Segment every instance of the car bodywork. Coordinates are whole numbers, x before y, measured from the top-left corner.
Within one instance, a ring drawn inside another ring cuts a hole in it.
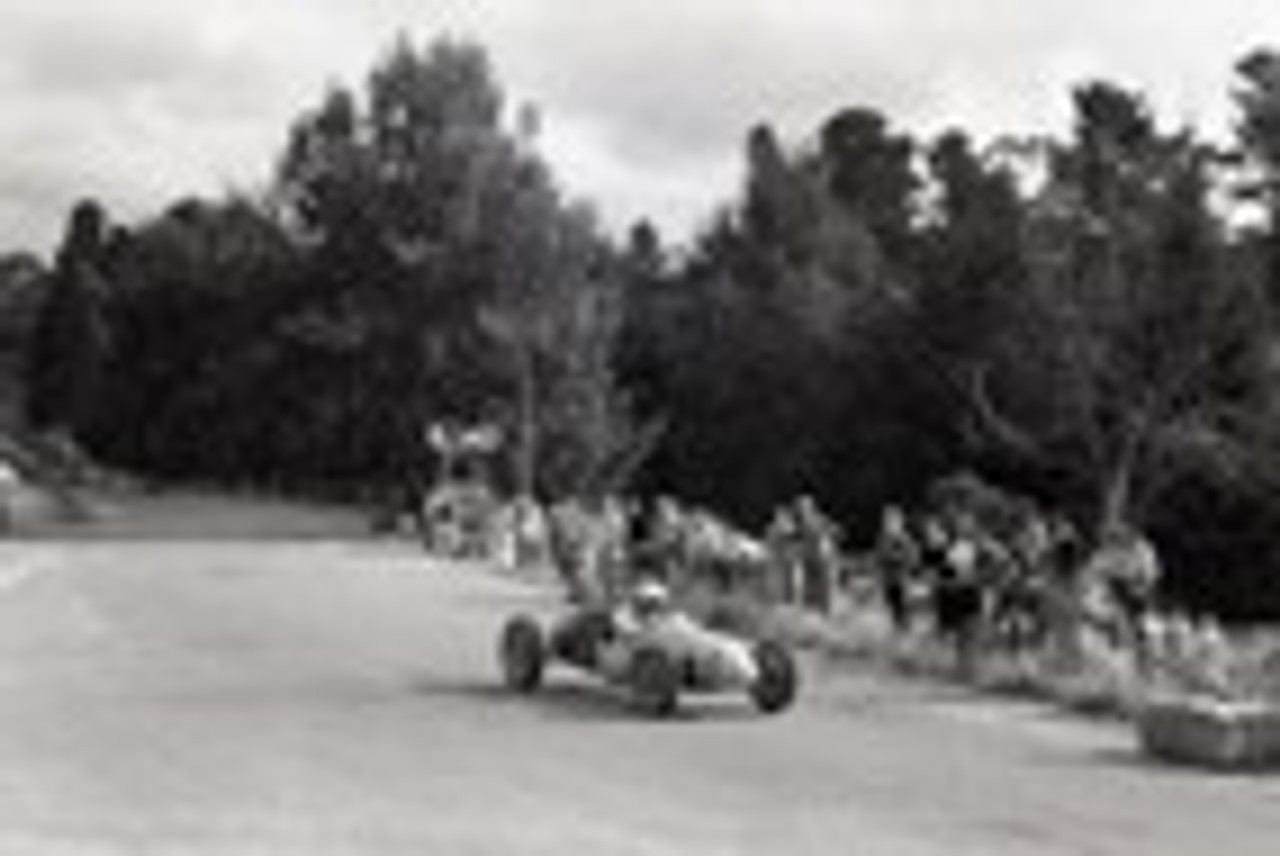
[[[798,689],[798,672],[789,650],[773,640],[752,641],[705,627],[677,610],[651,622],[635,623],[622,611],[593,607],[579,608],[545,625],[528,616],[516,616],[506,624],[499,649],[506,684],[513,689],[530,693],[540,687],[546,665],[562,662],[602,677],[610,685],[625,689],[639,707],[660,715],[674,711],[680,694],[743,692],[765,713],[778,713],[791,705]]]

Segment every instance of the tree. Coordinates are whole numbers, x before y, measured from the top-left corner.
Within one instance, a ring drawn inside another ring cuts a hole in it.
[[[917,194],[922,185],[913,165],[916,145],[910,135],[894,132],[885,116],[869,108],[850,108],[838,113],[826,122],[820,132],[820,153],[833,198],[856,214],[868,227],[882,246],[885,253],[896,264],[909,265],[913,241]]]
[[[474,328],[474,309],[496,276],[485,264],[485,232],[496,203],[488,194],[497,174],[525,168],[500,124],[501,96],[484,52],[476,45],[442,40],[422,52],[402,37],[371,75],[363,99],[341,89],[331,92],[319,109],[297,122],[280,173],[277,193],[304,241],[314,247],[316,288],[327,295],[333,311],[362,317],[366,331],[364,354],[389,399],[398,401],[396,412],[378,414],[400,425],[401,441],[412,444],[432,403],[425,389],[433,383],[431,361],[465,345]],[[468,389],[439,392],[446,410],[475,408]]]
[[[648,388],[660,390],[670,427],[648,473],[648,484],[717,507],[745,521],[763,522],[779,503],[812,491],[827,505],[841,496],[836,479],[824,478],[841,435],[840,421],[847,408],[846,355],[858,325],[872,325],[889,297],[879,244],[860,217],[833,197],[820,159],[786,151],[771,129],[762,125],[748,135],[745,148],[747,173],[740,199],[702,236],[684,264],[652,292],[633,338],[643,337],[649,359]]]
[[[20,423],[25,408],[24,382],[29,344],[44,296],[44,287],[49,283],[49,275],[40,259],[26,252],[0,256],[0,425],[9,430]]]
[[[1187,133],[1161,133],[1140,97],[1108,84],[1092,84],[1076,91],[1076,139],[1055,153],[1051,179],[1034,204],[1026,235],[1030,283],[1009,337],[1000,381],[978,376],[970,401],[994,436],[1069,481],[1097,524],[1105,529],[1143,517],[1171,483],[1169,479],[1195,461],[1239,468],[1245,451],[1237,427],[1260,393],[1259,358],[1267,312],[1253,283],[1230,274],[1224,233],[1209,204],[1211,152]]]
[[[625,310],[622,273],[610,247],[602,242],[588,213],[580,210],[576,215],[524,221],[525,229],[540,226],[541,245],[536,252],[526,244],[522,280],[486,308],[485,327],[510,360],[515,401],[504,415],[514,439],[513,456],[516,488],[520,494],[546,497],[595,496],[616,492],[626,486],[658,437],[659,420],[640,418],[618,375],[618,351]]]
[[[71,437],[86,429],[95,415],[102,364],[108,348],[107,331],[102,317],[104,296],[103,268],[107,217],[99,203],[84,200],[72,210],[65,239],[57,254],[54,270],[31,337],[27,371],[27,415],[32,425],[41,431],[62,432]]]
[[[398,479],[421,470],[423,429],[430,421],[493,421],[516,426],[515,480],[521,489],[582,483],[581,477],[540,473],[559,454],[597,430],[589,419],[550,424],[549,408],[564,392],[559,385],[582,382],[585,363],[570,371],[579,348],[611,355],[617,324],[596,307],[607,305],[601,259],[611,252],[593,224],[563,199],[537,149],[530,113],[515,131],[504,123],[504,99],[484,51],[474,44],[442,40],[421,51],[402,38],[373,72],[362,98],[339,89],[297,124],[280,172],[278,196],[312,255],[317,309],[330,321],[356,331],[351,356],[364,366],[372,400],[364,412],[387,453],[384,478]],[[609,399],[611,379],[596,371],[597,395]]]
[[[896,243],[910,248],[903,264],[882,264],[868,292],[876,298],[853,316],[847,372],[852,390],[846,424],[855,427],[844,442],[842,472],[847,483],[861,486],[850,502],[861,520],[875,522],[884,503],[923,500],[926,486],[941,475],[963,468],[997,466],[1000,462],[969,408],[970,391],[997,361],[1013,306],[1026,281],[1021,244],[1023,205],[1011,173],[983,153],[963,131],[948,131],[924,148],[927,171],[921,176],[918,197],[899,200],[892,208],[919,212],[911,231],[901,231]]]
[[[1242,84],[1235,94],[1240,116],[1237,131],[1239,155],[1248,177],[1242,189],[1245,198],[1253,201],[1261,208],[1264,222],[1262,244],[1268,289],[1273,299],[1280,297],[1280,53],[1269,50],[1256,50],[1237,63],[1236,70]]]
[[[92,446],[112,463],[155,474],[186,477],[245,479],[250,460],[265,455],[280,430],[308,437],[310,425],[280,418],[279,400],[295,379],[277,376],[272,390],[249,360],[291,353],[288,340],[275,336],[277,323],[296,306],[298,255],[280,225],[257,199],[234,197],[221,201],[187,199],[109,240],[106,256],[112,296],[105,318],[112,332],[113,348],[102,370],[103,399],[109,401],[91,434]]]

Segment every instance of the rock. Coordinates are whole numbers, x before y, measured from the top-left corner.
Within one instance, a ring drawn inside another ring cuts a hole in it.
[[[1197,696],[1187,698],[1165,699],[1148,702],[1139,712],[1137,725],[1140,742],[1145,751],[1154,757],[1170,761],[1223,770],[1250,770],[1280,767],[1280,706],[1263,702],[1227,701],[1209,697]]]

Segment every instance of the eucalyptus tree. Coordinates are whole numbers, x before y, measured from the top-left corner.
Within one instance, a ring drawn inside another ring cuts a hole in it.
[[[535,114],[526,108],[514,122],[485,51],[476,44],[443,39],[421,49],[402,37],[372,73],[362,94],[338,89],[296,123],[279,175],[277,195],[301,243],[309,248],[317,312],[353,332],[347,343],[350,358],[361,367],[371,402],[362,415],[373,430],[358,430],[387,451],[384,467],[392,478],[409,475],[422,466],[424,428],[433,420],[495,421],[511,430],[514,480],[522,491],[555,484],[558,490],[591,481],[581,470],[598,468],[606,454],[592,445],[607,444],[601,422],[563,411],[568,388],[591,389],[597,416],[615,408],[614,378],[606,369],[618,325],[605,307],[615,300],[610,247],[591,219],[563,196],[537,147]],[[558,459],[559,476],[540,472]]]
[[[1182,469],[1194,463],[1240,470],[1249,453],[1240,428],[1261,394],[1267,311],[1257,284],[1230,266],[1226,228],[1212,207],[1214,152],[1187,131],[1163,132],[1140,96],[1110,84],[1096,82],[1075,91],[1075,136],[1054,151],[1049,180],[1031,203],[1024,235],[1028,282],[1007,333],[1001,381],[973,385],[971,400],[991,434],[1067,480],[1081,504],[1103,528],[1140,519]]]

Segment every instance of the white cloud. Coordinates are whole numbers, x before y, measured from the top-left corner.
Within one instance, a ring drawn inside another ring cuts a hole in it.
[[[313,102],[329,79],[357,82],[398,29],[425,36],[445,30],[473,35],[489,47],[512,93],[539,102],[547,119],[545,146],[569,187],[598,198],[609,219],[620,224],[646,212],[681,232],[700,221],[735,184],[740,141],[748,125],[767,118],[792,136],[804,134],[841,105],[869,104],[918,129],[958,121],[986,133],[1059,127],[1068,112],[1067,86],[1088,74],[1103,74],[1146,90],[1163,116],[1221,129],[1229,119],[1230,68],[1239,56],[1268,37],[1280,42],[1280,7],[1271,0],[721,0],[205,0],[196,4],[171,0],[0,0],[0,245],[49,245],[59,232],[64,211],[82,194],[95,194],[125,216],[139,215],[179,196],[263,179],[293,117]]]

